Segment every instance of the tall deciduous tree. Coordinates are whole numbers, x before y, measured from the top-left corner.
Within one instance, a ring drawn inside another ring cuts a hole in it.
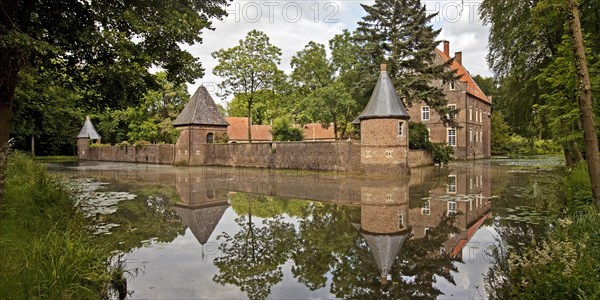
[[[280,72],[277,67],[280,61],[281,53],[281,49],[271,44],[268,36],[264,33],[257,30],[251,30],[246,36],[244,40],[240,40],[238,45],[228,49],[222,49],[212,53],[212,56],[217,59],[219,63],[213,70],[214,74],[224,79],[220,85],[224,92],[221,96],[228,96],[232,94],[235,96],[243,95],[245,101],[247,101],[248,125],[248,134],[249,142],[252,142],[251,130],[252,118],[252,108],[258,91],[271,89],[276,81],[276,78]]]
[[[204,74],[199,60],[180,47],[181,43],[201,42],[201,30],[211,27],[210,18],[224,16],[227,0],[142,1],[126,2],[112,0],[104,1],[48,0],[2,0],[0,15],[0,91],[0,146],[8,140],[11,130],[15,89],[18,71],[26,65],[50,68],[57,66],[66,70],[72,77],[72,84],[85,94],[84,100],[90,107],[125,106],[139,99],[147,87],[153,83],[149,68],[157,65],[168,71],[170,79],[190,81]]]
[[[600,153],[598,145],[598,140],[595,128],[594,117],[591,104],[592,100],[591,82],[589,75],[586,57],[585,50],[578,6],[576,0],[567,0],[570,8],[570,26],[572,31],[574,46],[573,51],[576,57],[579,99],[579,106],[581,114],[581,120],[584,132],[584,137],[586,153],[586,158],[593,196],[596,203],[600,205]]]
[[[376,0],[372,6],[361,4],[367,14],[358,24],[355,36],[355,40],[361,45],[360,58],[362,66],[360,71],[363,75],[360,85],[366,90],[370,91],[374,87],[379,71],[379,65],[385,62],[388,66],[388,72],[393,82],[398,94],[408,105],[423,101],[438,112],[444,119],[444,123],[454,122],[447,117],[453,114],[448,114],[447,100],[442,88],[431,83],[436,82],[446,83],[457,79],[449,67],[453,60],[440,64],[435,64],[436,48],[439,43],[436,39],[441,30],[434,30],[430,22],[436,15],[428,15],[425,6],[418,0]]]

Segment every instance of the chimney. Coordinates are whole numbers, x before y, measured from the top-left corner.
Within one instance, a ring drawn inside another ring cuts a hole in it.
[[[462,52],[455,52],[455,58],[454,56],[455,61],[456,61],[460,64],[462,65]]]
[[[450,44],[449,41],[446,40],[442,43],[444,43],[444,53],[449,57],[450,48]]]
[[[382,64],[380,65],[381,71],[387,71],[387,65],[386,64]]]

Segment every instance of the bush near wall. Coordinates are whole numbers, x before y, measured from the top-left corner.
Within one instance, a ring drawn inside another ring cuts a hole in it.
[[[413,122],[409,122],[409,149],[421,149],[428,150],[432,154],[435,163],[442,163],[446,164],[451,160],[453,153],[453,148],[443,143],[433,143],[429,141],[429,132],[425,124]]]

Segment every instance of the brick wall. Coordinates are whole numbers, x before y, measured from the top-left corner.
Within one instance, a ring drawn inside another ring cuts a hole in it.
[[[199,156],[204,158],[203,165],[242,167],[284,169],[297,169],[310,170],[360,172],[360,144],[353,142],[343,141],[345,142],[282,142],[242,144],[203,144]]]
[[[124,162],[143,163],[166,164],[173,164],[174,145],[170,144],[166,144],[162,145],[130,146],[121,147],[119,146],[115,146],[96,148],[89,148],[89,159],[92,160],[103,161]]]

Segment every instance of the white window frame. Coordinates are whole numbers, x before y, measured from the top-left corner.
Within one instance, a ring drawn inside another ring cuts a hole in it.
[[[424,121],[429,121],[431,117],[431,110],[429,106],[421,106],[421,120]]]
[[[457,142],[457,131],[455,127],[450,127],[452,128],[447,128],[447,143],[450,147],[451,146],[455,147]],[[453,135],[449,134],[453,131]]]
[[[447,104],[448,108],[453,109],[451,110],[456,110],[456,104],[448,104],[448,106]],[[458,117],[457,113],[449,113],[448,116],[449,117],[452,115],[454,115],[454,119],[456,119]]]
[[[455,214],[457,211],[457,202],[453,201],[448,201],[447,204],[447,213],[449,217],[451,214]]]
[[[469,107],[469,120],[472,121],[473,121],[473,108],[471,107]]]
[[[455,175],[448,175],[447,193],[457,193],[457,176]]]
[[[473,140],[473,130],[471,126],[469,129],[469,140],[472,144]]]
[[[455,90],[455,83],[454,81],[450,81],[449,85],[449,89],[451,90]]]
[[[425,215],[430,215],[430,202],[429,200],[424,203],[423,204],[421,211],[422,214]]]

